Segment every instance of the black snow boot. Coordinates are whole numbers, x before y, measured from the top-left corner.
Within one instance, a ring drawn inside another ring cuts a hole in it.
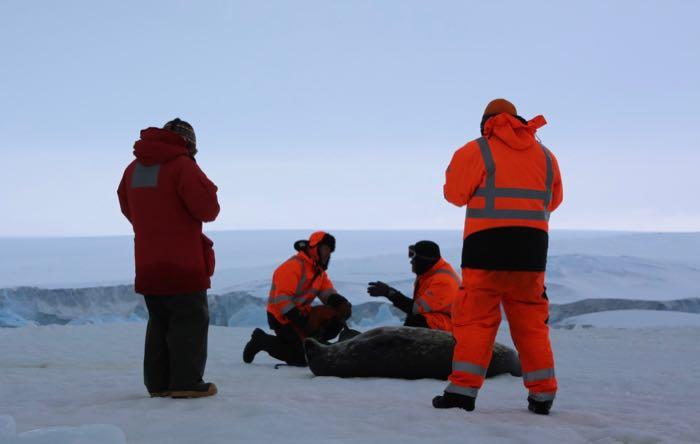
[[[260,328],[256,328],[251,335],[251,338],[244,348],[243,353],[243,361],[246,363],[252,363],[256,354],[262,350],[261,339],[266,333],[262,330]]]
[[[548,415],[553,404],[553,400],[544,401],[540,401],[536,400],[531,397],[528,397],[528,410],[536,414],[544,415]]]
[[[475,398],[469,396],[448,392],[444,392],[443,396],[436,396],[432,402],[434,408],[442,409],[455,408],[460,408],[469,411],[473,411],[475,408]]]

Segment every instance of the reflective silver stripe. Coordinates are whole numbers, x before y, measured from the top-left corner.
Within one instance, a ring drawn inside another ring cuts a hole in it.
[[[551,401],[555,399],[556,392],[544,392],[538,393],[530,392],[528,396],[536,401]]]
[[[457,283],[459,287],[463,283],[461,282],[461,278],[453,271],[448,269],[440,269],[436,271],[435,270],[434,274],[446,274],[450,275]]]
[[[295,293],[297,297],[302,296],[303,292],[303,287],[306,282],[307,279],[306,274],[306,269],[304,261],[300,258],[296,256],[293,258],[298,261],[300,263],[301,267],[301,276],[300,280],[297,285]]]
[[[423,309],[424,312],[431,312],[432,310],[429,304],[422,298],[415,300],[413,308],[413,313],[416,314],[420,312],[419,307]]]
[[[452,366],[452,371],[459,371],[468,373],[476,375],[483,377],[487,374],[487,368],[479,365],[468,362],[462,361],[453,361]]]
[[[284,302],[286,301],[293,302],[295,298],[293,296],[287,295],[279,295],[275,296],[271,296],[269,299],[270,303],[274,304],[275,303]]]
[[[274,283],[272,283],[270,290],[270,296],[272,296],[272,292],[273,294],[276,290],[276,287]]]
[[[545,191],[516,188],[496,188],[493,193],[494,197],[501,198],[513,198],[532,199],[543,200],[548,197]],[[473,196],[486,197],[487,194],[484,188],[478,188]]]
[[[546,175],[544,191],[516,188],[496,188],[495,181],[495,175],[496,167],[490,147],[486,138],[482,137],[477,140],[486,171],[485,186],[477,189],[473,196],[485,197],[485,205],[483,209],[477,209],[467,208],[466,218],[513,219],[536,220],[549,221],[548,207],[551,200],[552,191],[553,171],[551,154],[547,148],[540,144],[546,158]],[[513,198],[542,200],[544,205],[543,210],[525,210],[495,209],[495,198]]]
[[[281,313],[286,315],[289,312],[297,306],[292,302],[288,302],[285,306],[282,307],[281,312]]]
[[[546,161],[546,195],[544,199],[544,208],[546,215],[548,221],[549,218],[549,214],[548,210],[552,195],[553,173],[552,161],[551,154],[547,148],[543,144],[539,143],[544,152]]]
[[[473,209],[467,208],[467,218],[479,218],[502,219],[514,219],[537,220],[548,220],[548,216],[546,212],[542,210],[514,210],[492,209]]]
[[[556,377],[555,376],[555,372],[553,368],[548,368],[526,373],[523,374],[523,378],[525,382],[530,382],[544,380]]]
[[[157,187],[160,165],[158,164],[150,166],[146,166],[137,162],[132,174],[131,188],[144,188]]]
[[[453,384],[455,383],[451,383],[445,388],[444,392],[459,394],[472,397],[472,398],[476,398],[479,390],[480,389],[468,387],[463,387]]]
[[[495,180],[495,165],[490,147],[485,137],[482,137],[477,140],[481,153],[485,168],[487,173],[485,187],[483,189],[484,196],[486,199],[485,209],[491,209],[495,208],[495,201],[494,190],[496,189]]]

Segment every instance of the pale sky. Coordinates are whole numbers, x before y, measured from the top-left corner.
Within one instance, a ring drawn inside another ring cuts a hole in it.
[[[0,236],[50,236],[127,234],[132,229],[120,213],[115,191],[140,130],[179,117],[192,123],[197,134],[200,166],[218,186],[222,213],[209,230],[289,228],[361,229],[461,229],[465,212],[442,199],[443,173],[454,151],[477,136],[481,114],[488,100],[502,96],[514,102],[523,118],[543,114],[550,123],[537,134],[558,157],[564,182],[564,204],[551,218],[552,228],[675,231],[700,231],[700,140],[697,127],[700,123],[700,3],[689,1],[510,2],[420,1],[272,1],[46,2],[17,0],[0,3],[0,155]]]

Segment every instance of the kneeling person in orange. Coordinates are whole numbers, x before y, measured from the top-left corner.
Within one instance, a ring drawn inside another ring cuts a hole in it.
[[[330,234],[320,231],[312,234],[309,239],[295,242],[294,247],[297,253],[277,268],[274,273],[267,308],[268,323],[275,335],[269,335],[261,329],[255,329],[243,352],[243,361],[250,364],[258,352],[265,351],[273,357],[291,365],[306,366],[303,344],[304,338],[311,337],[326,341],[338,335],[351,315],[351,305],[344,296],[338,295],[326,273],[331,255],[335,249],[335,238]],[[320,306],[311,306],[317,296],[324,305]]]
[[[454,334],[456,341],[450,382],[443,395],[432,400],[434,407],[473,410],[476,396],[483,383],[501,318],[501,303],[508,319],[511,335],[521,361],[525,387],[529,390],[528,409],[539,414],[549,414],[557,389],[548,325],[548,301],[545,293],[544,282],[548,244],[548,222],[550,213],[562,202],[562,185],[558,164],[553,154],[535,138],[536,130],[547,122],[541,115],[527,122],[519,116],[511,103],[501,98],[490,102],[484,113],[481,126],[482,137],[470,142],[455,153],[447,170],[444,191],[445,199],[457,206],[467,206],[462,257],[462,274],[465,291],[455,302],[453,309]]]
[[[439,246],[433,241],[420,241],[413,245],[409,246],[409,256],[412,270],[417,276],[415,281],[413,298],[409,298],[394,288],[380,281],[370,282],[367,291],[369,295],[374,297],[383,296],[388,298],[394,306],[406,313],[405,326],[435,329],[452,332],[451,312],[452,304],[459,290],[461,280],[450,264],[441,257]]]

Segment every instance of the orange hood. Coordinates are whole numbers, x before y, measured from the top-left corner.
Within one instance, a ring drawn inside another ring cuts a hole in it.
[[[546,124],[545,118],[541,115],[536,116],[525,124],[514,116],[505,113],[501,113],[487,120],[484,126],[484,136],[488,138],[495,137],[511,148],[517,150],[524,150],[530,148],[535,141],[535,134],[538,129]]]

